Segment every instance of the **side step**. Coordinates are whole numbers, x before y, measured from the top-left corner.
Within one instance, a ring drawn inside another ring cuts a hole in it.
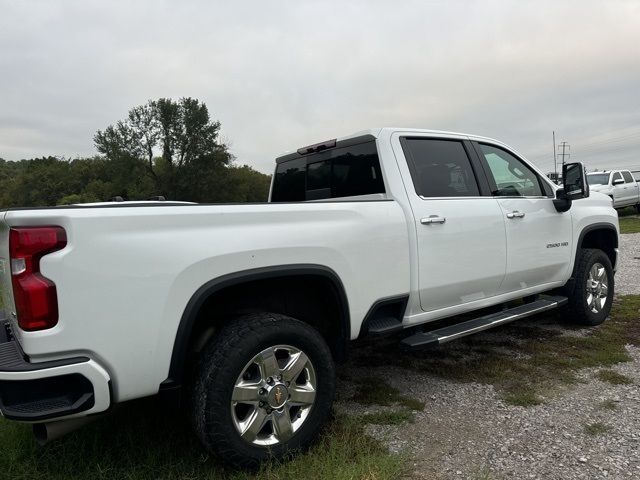
[[[491,314],[428,332],[421,332],[401,340],[401,347],[406,350],[432,347],[475,333],[543,312],[557,308],[567,303],[568,298],[559,296],[541,296],[538,300],[499,312]]]
[[[394,333],[403,329],[403,323],[396,318],[390,317],[379,317],[371,320],[368,325],[368,334],[379,335]]]

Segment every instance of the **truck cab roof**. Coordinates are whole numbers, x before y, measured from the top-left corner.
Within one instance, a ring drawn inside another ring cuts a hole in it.
[[[421,134],[431,134],[438,137],[463,138],[478,141],[484,141],[506,146],[504,143],[492,138],[471,134],[441,130],[419,128],[407,127],[379,127],[358,131],[348,135],[335,138],[301,147],[294,151],[286,151],[277,157],[276,162],[279,163],[305,154],[317,152],[323,149],[335,147],[336,144],[347,145],[365,138],[374,139],[397,132]]]

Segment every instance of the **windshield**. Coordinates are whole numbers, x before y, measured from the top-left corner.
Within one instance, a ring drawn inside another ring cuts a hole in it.
[[[609,183],[609,179],[610,173],[603,173],[601,174],[588,174],[587,177],[587,181],[589,185],[605,185]]]

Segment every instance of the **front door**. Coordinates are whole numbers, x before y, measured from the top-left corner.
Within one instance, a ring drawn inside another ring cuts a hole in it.
[[[566,278],[572,247],[572,224],[570,212],[558,213],[553,204],[553,190],[544,184],[545,180],[523,161],[502,147],[483,143],[475,144],[485,164],[493,194],[499,204],[506,223],[507,251],[507,263],[506,274],[501,290],[506,293],[560,281]]]
[[[400,159],[405,158],[408,169],[401,168],[413,212],[417,240],[418,274],[421,307],[426,312],[490,297],[496,294],[505,275],[506,259],[505,227],[501,209],[496,200],[489,195],[486,179],[480,176],[481,167],[470,143],[464,139],[398,135],[393,143],[401,167],[406,167]]]
[[[614,204],[615,208],[625,206],[627,202],[627,197],[624,180],[620,172],[617,171],[612,174],[612,191],[614,199]]]

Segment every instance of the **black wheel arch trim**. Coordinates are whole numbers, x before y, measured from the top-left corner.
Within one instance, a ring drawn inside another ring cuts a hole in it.
[[[317,264],[291,264],[256,268],[232,273],[215,278],[202,285],[192,296],[186,306],[181,318],[174,342],[168,378],[161,383],[160,391],[169,391],[179,389],[183,378],[184,368],[188,353],[187,348],[200,309],[211,295],[225,288],[253,281],[284,277],[305,275],[314,276],[322,276],[330,281],[335,290],[341,311],[340,327],[345,346],[350,339],[350,313],[348,301],[343,283],[337,273],[331,268]]]
[[[576,244],[576,250],[574,258],[573,270],[575,271],[576,266],[580,248],[582,248],[582,245],[584,238],[589,232],[597,230],[610,230],[615,233],[616,243],[613,248],[618,248],[619,244],[619,235],[617,230],[614,224],[606,222],[599,222],[597,223],[591,224],[584,227],[581,231]],[[616,268],[615,267],[615,262],[612,262],[612,267]],[[571,280],[574,276],[574,272],[572,272]]]
[[[585,235],[591,231],[595,230],[606,229],[612,230],[616,235],[616,244],[614,248],[618,248],[618,232],[614,224],[606,222],[600,222],[592,224],[586,226],[582,229],[578,239],[577,245],[578,247],[581,245]]]

